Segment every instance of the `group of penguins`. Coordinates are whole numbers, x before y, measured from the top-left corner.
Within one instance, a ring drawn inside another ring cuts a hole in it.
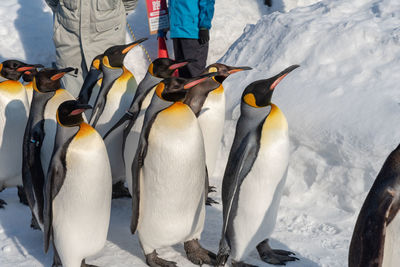
[[[157,267],[171,267],[177,264],[159,257],[156,250],[168,246],[183,243],[187,258],[196,265],[209,264],[215,266],[224,266],[230,256],[232,267],[254,266],[244,262],[247,256],[256,248],[261,259],[267,263],[281,265],[298,259],[289,251],[272,249],[267,242],[275,226],[280,200],[288,171],[289,149],[288,124],[283,113],[271,100],[274,91],[281,80],[299,66],[292,65],[273,77],[252,82],[244,89],[241,99],[241,111],[222,182],[223,223],[218,253],[214,253],[202,247],[199,242],[205,221],[205,205],[217,203],[207,196],[216,189],[209,185],[208,177],[214,172],[221,141],[225,116],[225,97],[222,83],[230,74],[251,69],[250,67],[232,67],[217,62],[208,66],[200,76],[187,79],[175,76],[176,70],[194,61],[159,58],[151,63],[143,80],[137,85],[133,74],[122,64],[128,51],[147,39],[141,39],[130,44],[113,46],[93,59],[89,72],[76,99],[66,90],[60,88],[60,79],[74,68],[57,69],[28,64],[15,60],[7,60],[0,64],[0,76],[7,81],[0,82],[0,126],[1,136],[0,165],[0,190],[18,185],[20,198],[28,204],[32,213],[32,226],[43,231],[45,253],[51,244],[54,249],[53,266],[74,267],[95,266],[86,263],[85,258],[98,253],[105,244],[110,220],[111,198],[129,195],[132,199],[131,234],[137,233],[147,265]],[[349,266],[382,266],[371,264],[378,261],[372,255],[382,257],[383,253],[377,253],[361,238],[368,233],[361,219],[361,211],[352,242],[353,256]],[[399,191],[389,190],[391,201],[387,200],[384,207],[377,205],[385,216],[399,206]],[[364,265],[367,255],[371,258],[370,264]],[[384,234],[388,224],[381,225]],[[400,149],[398,148],[398,162],[400,166]],[[1,208],[7,203],[0,199]],[[25,85],[18,81],[22,76]],[[129,192],[124,186],[126,181]]]

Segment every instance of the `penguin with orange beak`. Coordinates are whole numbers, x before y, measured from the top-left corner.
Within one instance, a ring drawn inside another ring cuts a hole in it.
[[[44,69],[39,71],[33,79],[33,86],[34,90],[33,97],[27,124],[25,130],[23,141],[22,174],[22,181],[29,205],[33,214],[33,223],[35,218],[39,226],[43,231],[43,195],[44,183],[53,149],[57,126],[56,113],[58,106],[63,102],[67,100],[73,100],[74,98],[70,93],[63,89],[60,89],[60,80],[66,73],[75,70],[72,68],[58,69]]]
[[[18,81],[26,70],[27,71],[37,68],[41,68],[44,66],[40,64],[27,64],[23,62],[16,60],[7,60],[0,63],[0,81],[9,80]]]

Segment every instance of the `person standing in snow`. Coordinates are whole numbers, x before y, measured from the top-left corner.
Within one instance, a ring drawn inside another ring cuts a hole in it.
[[[56,50],[56,64],[57,68],[73,67],[78,69],[78,73],[68,73],[62,79],[63,86],[75,97],[77,97],[92,61],[94,57],[102,53],[111,46],[116,45],[125,44],[125,37],[126,13],[135,9],[138,0],[45,0],[52,10],[54,14],[53,39]]]
[[[189,78],[200,75],[206,66],[209,44],[209,31],[211,27],[211,22],[213,17],[215,0],[169,0],[170,32],[170,36],[173,41],[175,60],[192,59],[198,60],[178,70],[181,77]]]

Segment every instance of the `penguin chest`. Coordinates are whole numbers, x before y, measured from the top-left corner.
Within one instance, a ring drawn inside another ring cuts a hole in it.
[[[225,118],[225,95],[223,91],[219,90],[216,93],[215,90],[208,95],[200,113],[198,119],[203,135],[206,154],[206,159],[207,167],[210,177],[213,173],[214,172],[220,146],[223,133],[224,124]]]
[[[22,183],[20,175],[22,163],[22,152],[21,145],[23,141],[24,132],[28,116],[28,105],[26,93],[23,85],[15,81],[5,81],[0,84],[0,142],[1,146],[0,153],[0,191],[5,187],[18,185]]]
[[[204,205],[205,175],[205,156],[201,131],[196,118],[188,106],[181,103],[176,103],[171,107],[159,113],[152,125],[149,135],[147,153],[142,170],[141,179],[140,214],[138,230],[141,240],[145,246],[155,248],[170,245],[184,241],[197,232],[201,233],[204,222],[205,209]]]
[[[391,267],[400,266],[400,215],[398,214],[397,214],[390,224],[387,226],[386,231],[384,249],[383,256],[382,267]]]
[[[49,100],[44,108],[44,130],[45,136],[42,144],[41,151],[41,161],[44,175],[48,174],[47,173],[53,150],[54,146],[55,134],[56,136],[57,122],[56,115],[59,105],[65,101],[69,100],[73,100],[74,98],[70,93],[63,89],[59,89],[53,97]]]
[[[100,135],[104,136],[111,128],[125,113],[129,108],[132,102],[137,88],[137,84],[135,79],[131,73],[124,72],[124,74],[115,81],[112,87],[106,96],[106,101],[104,109],[98,121],[96,128]]]
[[[53,200],[52,204],[53,214],[53,228],[55,245],[61,257],[79,256],[83,258],[98,252],[104,245],[106,240],[110,216],[111,200],[111,172],[105,146],[99,134],[90,126],[86,126],[85,132],[82,133],[82,128],[70,143],[67,149],[65,161],[66,165],[66,171],[64,181],[60,190]]]

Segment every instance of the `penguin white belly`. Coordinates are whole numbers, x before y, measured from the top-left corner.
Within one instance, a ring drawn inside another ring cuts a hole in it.
[[[55,138],[56,134],[57,124],[56,113],[59,105],[65,101],[70,100],[76,99],[67,91],[63,89],[58,89],[55,94],[47,103],[45,107],[44,114],[44,120],[45,118],[44,127],[44,131],[45,135],[43,141],[40,154],[43,172],[46,178],[51,158],[53,151]]]
[[[158,115],[153,124],[149,134],[147,153],[141,175],[141,186],[139,222],[138,229],[140,240],[146,255],[156,249],[200,237],[203,228],[205,216],[205,155],[201,130],[195,117],[188,106],[181,104],[186,112],[178,112],[165,110]]]
[[[105,146],[100,136],[92,130],[96,134],[91,134],[82,138],[74,138],[68,148],[66,156],[66,174],[64,182],[59,192],[52,201],[53,215],[53,220],[52,224],[54,237],[54,242],[64,267],[80,267],[81,260],[98,252],[103,248],[106,240],[110,217],[112,184],[111,179],[111,171]]]
[[[225,96],[222,88],[222,93],[220,89],[217,89],[211,92],[210,92],[204,104],[198,119],[203,135],[206,154],[206,161],[208,173],[211,178],[214,173],[222,138],[225,118]]]
[[[145,113],[150,103],[154,93],[155,89],[153,88],[148,94],[145,98],[142,103],[141,109],[137,118],[127,137],[125,142],[124,155],[125,168],[126,172],[126,176],[128,188],[131,194],[132,186],[132,177],[131,168],[136,152],[144,120]]]
[[[0,84],[1,93],[0,94],[0,191],[5,188],[20,185],[22,185],[21,167],[22,165],[22,145],[24,132],[27,121],[29,107],[26,94],[24,87],[19,82],[11,81],[6,81]]]
[[[399,214],[397,214],[390,224],[387,226],[386,231],[384,249],[383,256],[382,267],[395,267],[400,266],[400,218]]]
[[[258,155],[250,172],[243,181],[239,192],[237,212],[233,220],[234,239],[232,242],[232,258],[241,262],[260,242],[269,237],[273,231],[275,224],[281,196],[285,181],[289,155],[289,141],[287,131],[275,131],[267,133],[273,141],[266,144],[261,140]]]

